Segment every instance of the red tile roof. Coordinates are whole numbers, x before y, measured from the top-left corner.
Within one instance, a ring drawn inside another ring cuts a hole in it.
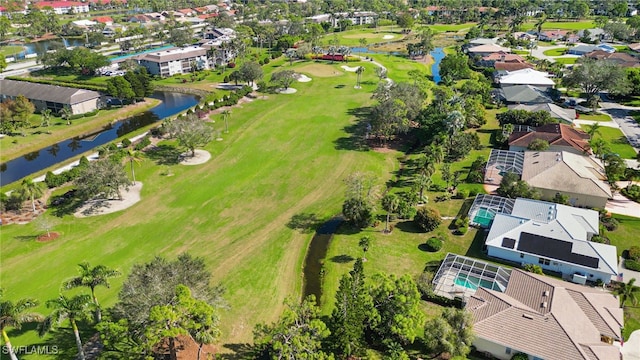
[[[212,17],[216,17],[219,15],[216,13],[212,13],[210,14],[206,14],[198,15],[198,18],[203,19],[207,19]]]
[[[186,9],[181,9],[177,10],[177,11],[186,15],[192,13],[193,11],[194,10],[188,8]]]
[[[548,124],[535,128],[534,132],[513,132],[510,136],[508,142],[509,146],[514,146],[527,147],[533,140],[538,139],[546,140],[550,145],[571,147],[583,152],[590,152],[588,143],[590,136],[582,130],[577,129],[565,124]]]
[[[605,51],[600,50],[596,50],[584,55],[586,57],[598,60],[607,60],[612,61],[622,67],[635,67],[640,66],[640,61],[634,57],[628,54],[624,53],[609,53]]]
[[[111,17],[107,16],[99,16],[101,17],[96,17],[91,20],[101,23],[105,23],[114,22],[114,21]]]
[[[482,60],[487,61],[506,61],[511,62],[515,60],[521,62],[525,61],[525,59],[519,55],[515,54],[512,54],[500,51],[501,52],[492,53],[483,57]]]
[[[47,7],[56,8],[60,8],[77,6],[81,6],[86,5],[80,2],[68,1],[40,1],[35,4],[36,7],[41,8]]]
[[[521,62],[503,62],[497,61],[494,63],[494,67],[496,70],[515,71],[530,68],[534,68],[534,65],[531,64],[525,61]]]

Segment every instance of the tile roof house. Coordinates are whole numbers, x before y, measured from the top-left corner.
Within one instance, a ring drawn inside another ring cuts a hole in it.
[[[518,54],[512,54],[500,51],[501,52],[492,53],[482,57],[478,63],[480,66],[493,67],[495,62],[523,62],[526,60]]]
[[[36,3],[35,2],[34,6],[41,9],[48,8],[52,8],[54,13],[59,15],[66,14],[73,12],[74,14],[83,13],[89,13],[89,5],[85,3],[72,1],[40,1]]]
[[[596,60],[603,60],[610,61],[621,67],[640,67],[640,60],[628,54],[624,53],[611,53],[604,51],[600,50],[596,50],[591,52],[584,55],[585,57],[590,58]]]
[[[593,360],[611,360],[620,359],[620,350],[612,343],[621,339],[620,329],[623,325],[623,314],[614,295],[597,288],[585,287],[514,269],[505,293],[481,288],[468,299],[465,308],[473,314],[474,322],[473,327],[475,335],[474,345],[478,351],[489,354],[498,359],[507,360],[517,353],[525,353],[532,359]]]
[[[500,71],[504,71],[511,72],[526,69],[533,69],[535,66],[525,61],[496,61],[493,65],[494,69]]]
[[[583,44],[568,49],[567,53],[570,54],[583,56],[594,51],[599,50],[607,52],[612,53],[616,51],[616,49],[608,45],[604,44],[594,45],[589,45]]]
[[[514,151],[526,151],[530,143],[538,138],[549,142],[549,150],[554,151],[564,151],[573,152],[577,154],[585,154],[590,152],[589,141],[590,136],[583,131],[564,124],[549,124],[537,127],[521,126],[516,126],[514,131],[510,135],[508,140],[509,150]]]
[[[575,274],[579,274],[578,281],[593,281],[600,280],[607,284],[618,275],[617,260],[617,250],[615,246],[590,241],[593,236],[599,234],[599,213],[593,210],[580,208],[543,201],[519,198],[514,203],[511,213],[496,213],[485,241],[487,255],[521,265],[528,264],[536,264],[546,270],[560,273],[565,277],[576,281]]]
[[[640,43],[632,43],[634,44],[629,44],[628,47],[632,50],[636,52],[640,52]]]
[[[512,105],[508,105],[508,108],[512,110],[542,111],[548,112],[552,118],[558,119],[561,122],[568,124],[572,124],[576,117],[576,109],[566,109],[558,106],[552,103],[543,103],[541,104],[534,104],[528,105],[524,104]]]
[[[0,103],[7,99],[15,99],[18,95],[23,95],[32,102],[37,110],[49,109],[56,113],[60,112],[63,108],[67,107],[71,109],[73,114],[81,114],[93,111],[98,108],[98,102],[101,95],[95,91],[66,87],[33,83],[27,82],[4,79],[0,79]]]
[[[539,36],[539,40],[546,41],[554,41],[559,40],[566,36],[569,32],[570,31],[564,30],[551,30],[547,31],[544,31],[540,32]]]
[[[499,77],[498,80],[502,88],[517,85],[531,85],[540,88],[550,88],[555,86],[555,82],[549,78],[550,74],[527,68],[526,69],[510,72]]]
[[[102,23],[108,26],[108,25],[112,25],[114,21],[113,18],[112,18],[108,16],[98,16],[100,17],[95,17],[91,20],[93,20],[99,23]]]
[[[550,103],[553,101],[550,96],[546,93],[546,89],[541,89],[537,87],[529,85],[514,85],[512,86],[508,86],[500,89],[501,97],[505,102],[513,104],[539,104]]]
[[[471,47],[466,50],[470,56],[481,56],[481,57],[489,55],[493,53],[501,52],[506,53],[511,53],[511,49],[507,48],[494,44],[486,44],[484,45],[479,45]]]
[[[521,179],[542,193],[542,198],[550,200],[558,193],[568,195],[570,204],[574,206],[580,206],[596,208],[604,208],[608,199],[612,197],[610,187],[605,181],[606,177],[602,166],[592,157],[578,155],[567,151],[556,152],[552,151],[541,152],[535,151],[525,151]]]

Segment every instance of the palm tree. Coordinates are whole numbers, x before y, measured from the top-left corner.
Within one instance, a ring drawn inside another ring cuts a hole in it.
[[[22,193],[31,199],[33,212],[36,213],[35,198],[39,198],[43,195],[43,191],[41,186],[39,182],[35,182],[30,178],[25,178],[22,182],[21,189]]]
[[[362,74],[364,71],[365,70],[363,66],[359,66],[356,71],[357,79],[357,83],[356,88],[360,89],[361,78]]]
[[[596,122],[591,125],[590,125],[586,131],[586,132],[590,137],[594,137],[596,134],[600,135],[600,131],[599,129],[603,126],[598,122]]]
[[[41,127],[48,127],[50,126],[51,110],[49,109],[45,109],[41,111],[42,120],[41,125]]]
[[[364,49],[367,49],[367,39],[365,38],[360,38],[359,41],[360,46]]]
[[[635,285],[636,278],[632,278],[626,283],[622,282],[618,284],[613,293],[619,297],[621,307],[624,307],[625,303],[630,300],[635,307],[638,303],[638,299],[637,295],[640,294],[640,287],[636,286]]]
[[[540,38],[540,32],[541,34],[543,24],[547,21],[546,15],[544,15],[536,22],[535,26],[537,31],[537,39],[539,42]]]
[[[87,316],[91,306],[91,297],[85,294],[76,296],[69,298],[61,294],[58,298],[49,300],[46,303],[47,308],[52,308],[53,312],[43,321],[39,327],[39,333],[41,337],[65,319],[69,319],[73,330],[78,351],[78,360],[85,360],[85,357],[78,328],[76,321]]]
[[[432,180],[430,176],[427,176],[427,174],[422,173],[417,176],[415,180],[415,184],[419,189],[419,200],[423,203],[425,199],[424,194],[424,190],[429,188],[432,184]]]
[[[429,156],[425,155],[421,160],[421,162],[419,166],[420,173],[429,177],[433,175],[435,172],[435,167],[433,159]]]
[[[445,125],[449,132],[451,144],[453,143],[453,137],[463,128],[465,124],[465,120],[464,116],[460,111],[454,110],[447,116]]]
[[[438,145],[438,144],[433,143],[426,149],[430,156],[436,163],[441,163],[444,159],[444,149],[442,145]]]
[[[225,110],[220,114],[222,114],[224,122],[225,122],[225,133],[228,133],[228,119],[231,115],[231,111],[229,110]]]
[[[394,194],[388,194],[383,197],[382,202],[383,209],[387,211],[386,223],[385,228],[385,233],[389,232],[389,222],[391,214],[396,212],[400,203],[400,199]]]
[[[0,331],[11,360],[18,360],[18,359],[14,352],[6,331],[10,327],[20,329],[22,324],[26,322],[31,322],[42,321],[43,319],[42,315],[35,313],[29,313],[25,310],[38,306],[38,302],[36,299],[26,298],[14,302],[7,300],[3,300],[3,292],[0,288]]]
[[[132,179],[134,186],[136,182],[134,167],[134,163],[139,163],[142,161],[141,152],[134,149],[128,149],[127,153],[126,158],[129,161],[132,175]]]
[[[79,265],[79,276],[73,278],[64,282],[63,284],[64,288],[69,289],[80,287],[88,287],[91,292],[91,296],[96,309],[95,316],[97,322],[101,322],[101,311],[95,292],[95,288],[99,286],[104,286],[108,288],[111,287],[107,279],[121,275],[119,271],[108,267],[104,265],[98,265],[92,268],[88,262],[84,262]]]
[[[61,117],[67,121],[67,125],[71,125],[71,117],[73,114],[73,113],[70,107],[66,106],[61,110]]]
[[[368,236],[363,236],[359,241],[358,245],[363,251],[363,256],[362,260],[365,261],[366,261],[366,253],[368,250],[371,244],[371,238]]]

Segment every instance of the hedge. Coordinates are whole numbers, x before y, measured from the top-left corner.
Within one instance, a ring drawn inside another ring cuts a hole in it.
[[[83,82],[70,82],[54,80],[42,79],[27,78],[14,76],[9,76],[5,78],[7,79],[26,82],[50,85],[67,87],[91,90],[101,92],[106,92],[106,85],[104,86],[97,85],[92,83],[90,84]]]
[[[640,271],[640,262],[637,261],[632,259],[626,259],[624,263],[625,268],[635,271]]]
[[[440,251],[443,245],[443,241],[440,238],[436,237],[431,237],[431,238],[427,240],[425,244],[429,251],[434,252]]]

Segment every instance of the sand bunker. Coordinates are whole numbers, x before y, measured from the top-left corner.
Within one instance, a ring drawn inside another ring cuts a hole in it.
[[[303,74],[299,74],[298,77],[298,82],[309,82],[313,80],[309,77]]]
[[[193,157],[190,152],[181,154],[181,159],[180,164],[185,165],[199,165],[207,162],[211,158],[211,154],[208,151],[196,149],[195,154]]]
[[[359,67],[351,67],[344,65],[341,66],[345,71],[350,72],[355,72],[357,71]]]
[[[280,94],[293,94],[297,92],[298,91],[294,88],[288,88],[286,89],[281,88],[276,90],[276,92]]]
[[[91,200],[82,205],[73,215],[79,218],[107,214],[126,209],[140,201],[140,192],[143,185],[141,182],[136,182],[135,184],[130,186],[128,190],[122,190],[121,192],[122,200],[112,199],[107,200],[103,199]]]
[[[392,35],[384,35],[383,38],[385,40],[392,39],[396,36]]]

